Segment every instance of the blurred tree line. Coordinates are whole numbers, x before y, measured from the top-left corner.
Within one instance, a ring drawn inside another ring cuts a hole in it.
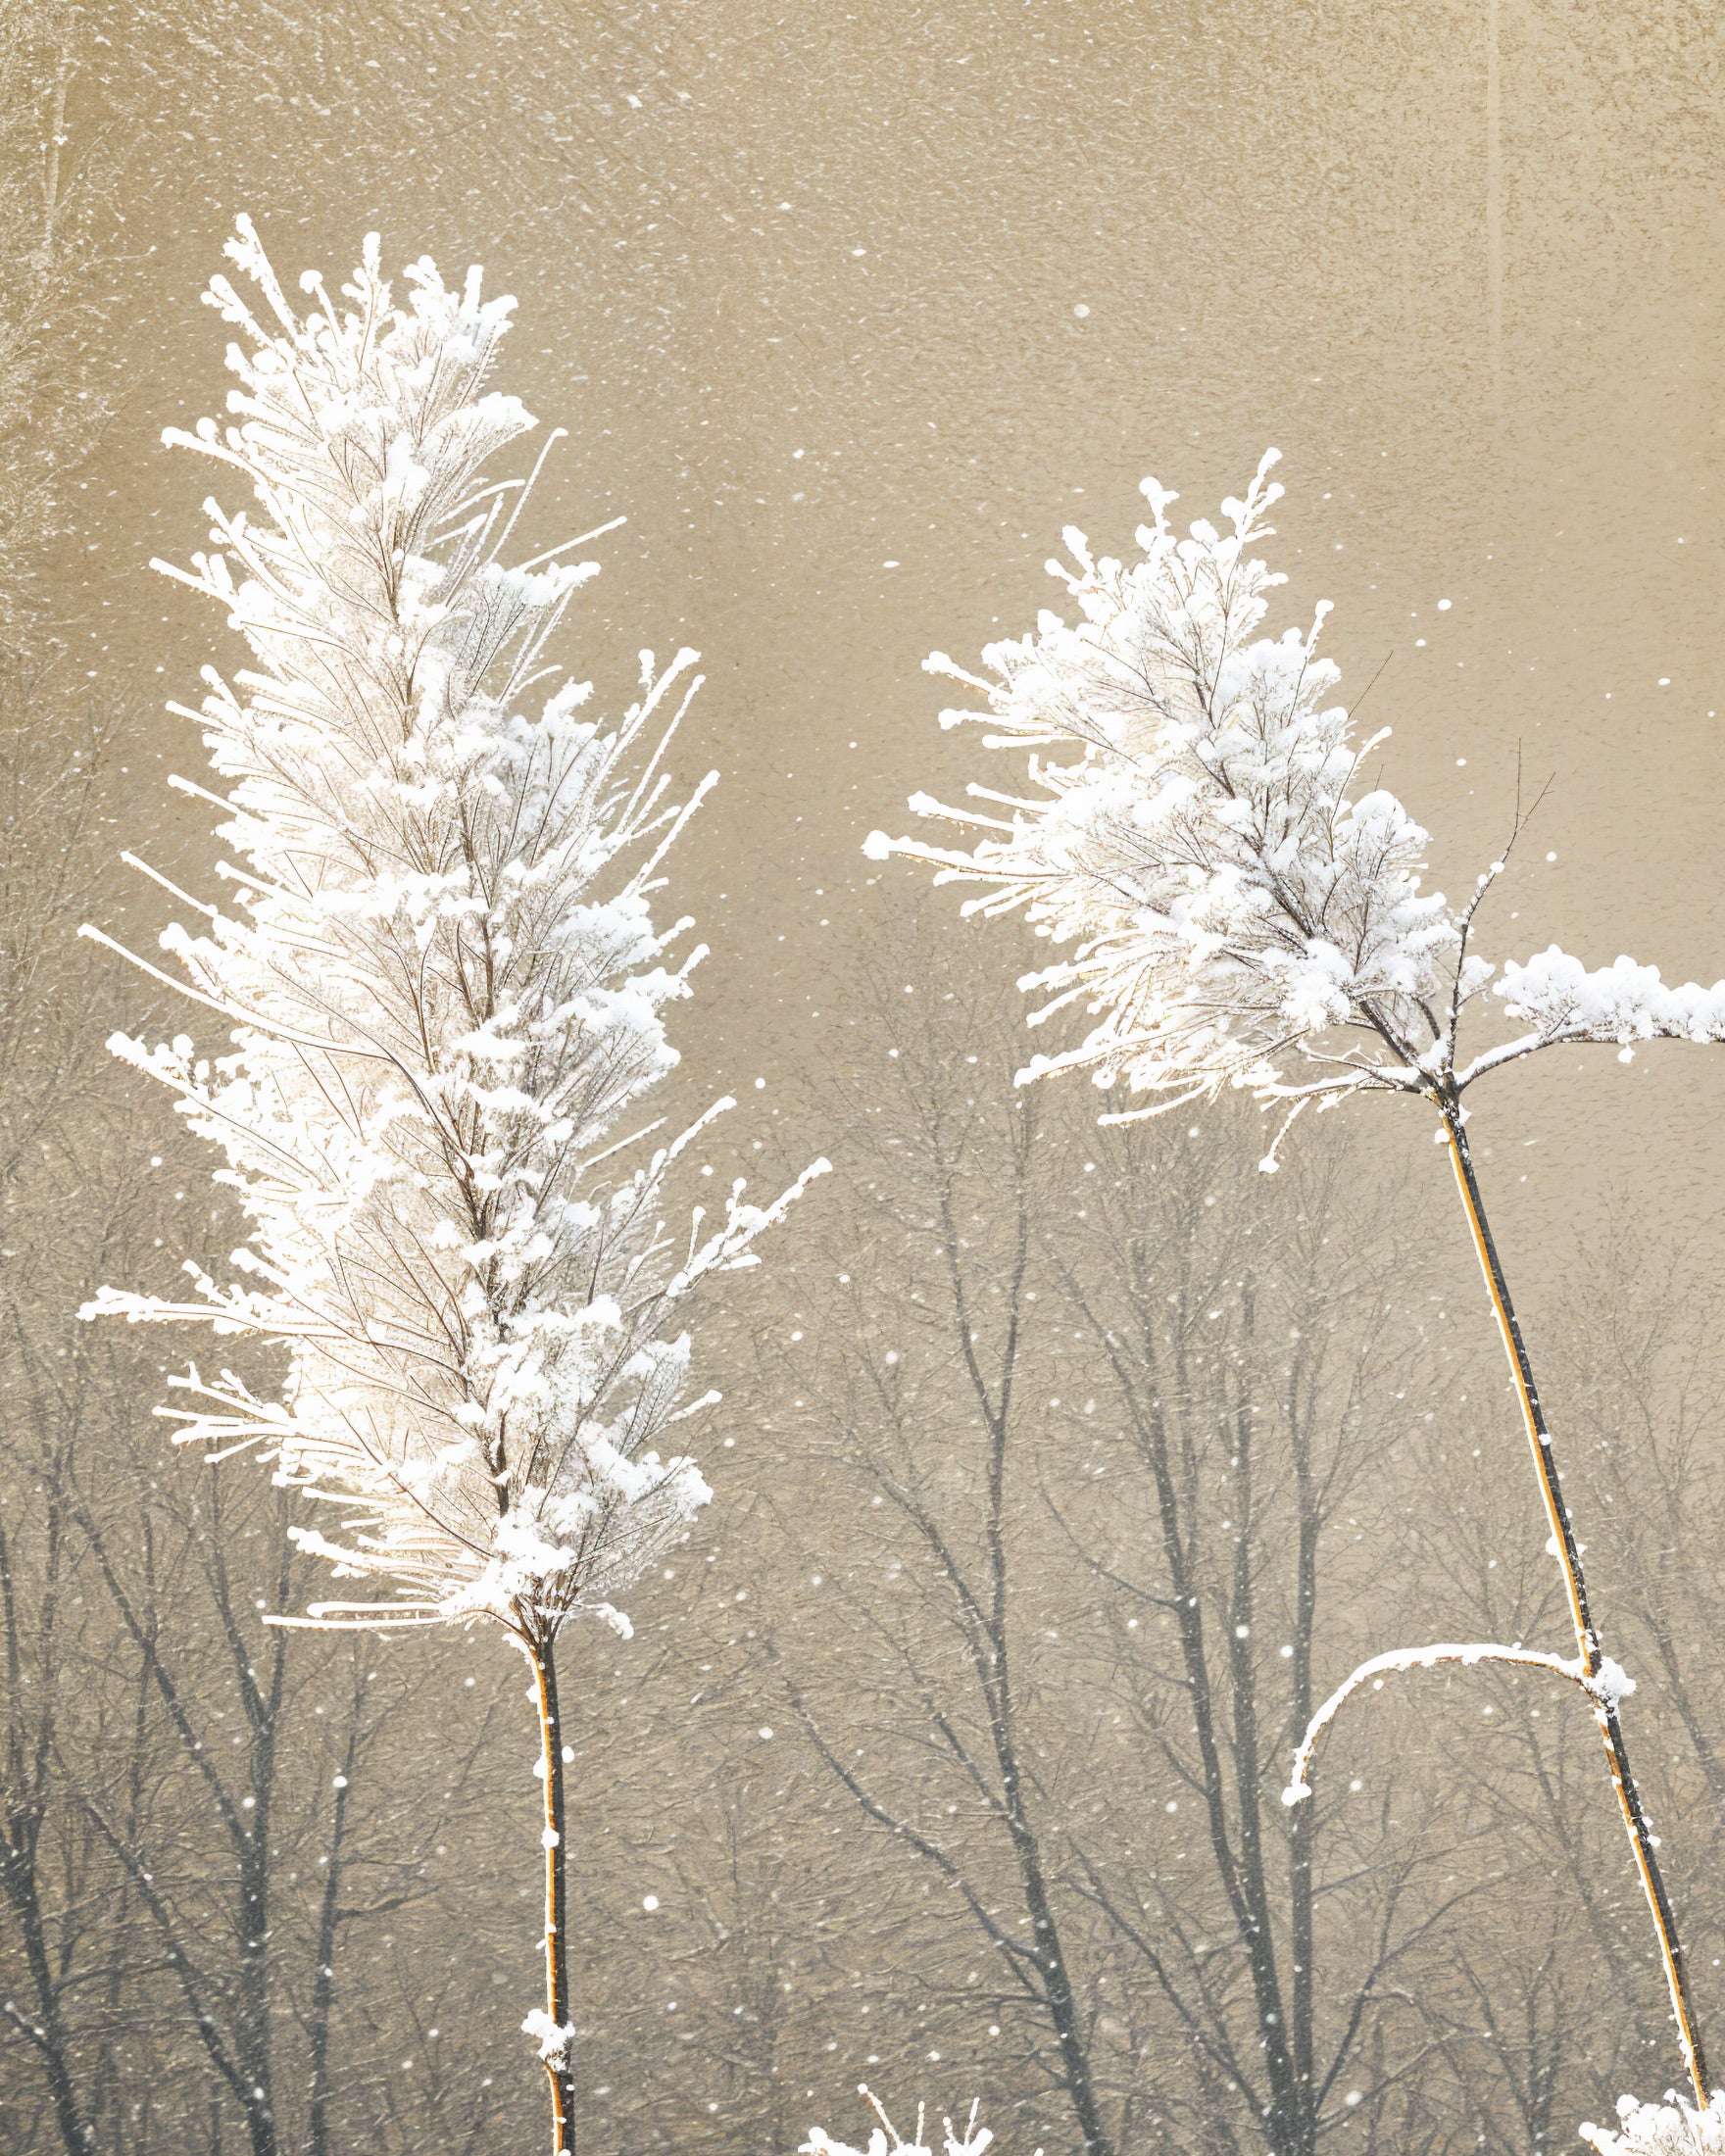
[[[825,1074],[785,1119],[829,1133],[842,1172],[726,1315],[720,1539],[699,1529],[637,1607],[639,1638],[581,1637],[568,1652],[584,2131],[592,2147],[792,2151],[813,2120],[848,2118],[855,2084],[983,2100],[1013,2144],[1095,2151],[1545,2148],[1662,2053],[1664,2010],[1611,1812],[1566,1687],[1431,1672],[1377,1699],[1332,1739],[1314,1807],[1281,1806],[1291,1748],[1314,1701],[1383,1633],[1540,1639],[1557,1623],[1502,1381],[1468,1327],[1470,1282],[1422,1257],[1421,1207],[1338,1127],[1271,1182],[1253,1116],[1099,1130],[1089,1095],[1015,1089],[1015,1010],[931,954],[912,974],[859,981],[853,1066]],[[397,1645],[267,1628],[306,1593],[267,1477],[172,1452],[152,1417],[163,1361],[145,1336],[71,1315],[102,1277],[147,1278],[167,1208],[205,1214],[213,1253],[235,1235],[185,1142],[99,1051],[130,988],[90,970],[69,933],[103,898],[103,806],[125,737],[93,722],[75,756],[15,715],[7,740],[3,1385],[0,1389],[0,2137],[27,2151],[493,2149],[538,2132],[539,2086],[516,2025],[537,1953],[535,1881],[518,1860],[538,1791],[482,1635]],[[1714,1329],[1671,1252],[1603,1247],[1553,1315],[1572,1431],[1651,1712],[1649,1776],[1707,1993],[1719,1926],[1697,1878],[1719,1825]]]

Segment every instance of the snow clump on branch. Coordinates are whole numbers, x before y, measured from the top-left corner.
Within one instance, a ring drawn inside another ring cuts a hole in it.
[[[172,1089],[191,1128],[221,1147],[251,1233],[223,1283],[188,1263],[196,1298],[179,1302],[104,1288],[83,1314],[208,1322],[215,1332],[286,1344],[291,1365],[280,1401],[260,1398],[233,1373],[180,1375],[179,1438],[220,1454],[260,1446],[281,1481],[338,1509],[339,1532],[293,1531],[343,1577],[391,1582],[390,1599],[314,1605],[320,1622],[411,1624],[490,1616],[543,1641],[575,1611],[626,1625],[614,1600],[710,1497],[680,1428],[717,1396],[692,1397],[688,1299],[712,1276],[756,1262],[752,1245],[824,1162],[764,1208],[734,1185],[721,1210],[675,1233],[665,1218],[672,1167],[726,1101],[650,1151],[637,1106],[677,1062],[664,1024],[702,953],[670,956],[689,922],[654,923],[658,867],[715,776],[677,803],[660,762],[698,682],[690,650],[661,668],[643,652],[639,694],[619,719],[588,716],[589,683],[544,688],[547,644],[594,564],[499,559],[532,482],[492,477],[492,461],[536,423],[518,399],[487,386],[514,303],[445,286],[428,258],[407,271],[407,305],[394,306],[372,235],[340,306],[309,275],[315,309],[300,318],[245,219],[226,252],[262,294],[256,311],[220,275],[205,296],[243,339],[229,347],[231,425],[167,437],[231,467],[251,484],[258,515],[207,504],[218,550],[172,573],[222,608],[255,661],[229,681],[209,668],[199,721],[222,793],[175,782],[225,811],[224,909],[174,895],[203,917],[161,937],[181,975],[144,968],[230,1025],[231,1054],[115,1036],[114,1053]]]
[[[1094,558],[1081,531],[1063,534],[1076,568],[1049,562],[1079,608],[1075,624],[1044,610],[1033,634],[986,647],[987,680],[935,654],[925,664],[980,693],[988,709],[944,710],[942,726],[980,720],[989,749],[1030,750],[1027,794],[968,786],[975,808],[949,808],[919,793],[911,808],[981,833],[965,851],[871,833],[870,858],[900,853],[935,865],[938,879],[988,885],[964,909],[991,914],[1021,908],[1033,928],[1065,954],[1019,985],[1049,993],[1032,1024],[1078,1004],[1097,1021],[1077,1047],[1030,1061],[1020,1081],[1073,1066],[1161,1099],[1147,1114],[1241,1086],[1265,1101],[1341,1094],[1365,1086],[1457,1091],[1498,1063],[1557,1042],[1725,1038],[1725,986],[1666,988],[1656,971],[1624,958],[1595,973],[1555,949],[1504,970],[1498,994],[1533,1030],[1457,1066],[1457,1027],[1497,970],[1469,950],[1474,911],[1503,863],[1494,862],[1463,908],[1421,887],[1429,835],[1387,790],[1355,791],[1362,765],[1388,731],[1357,739],[1348,710],[1331,700],[1340,672],[1315,647],[1329,603],[1320,601],[1309,629],[1261,634],[1272,589],[1286,581],[1252,551],[1274,533],[1265,518],[1280,495],[1268,451],[1244,497],[1223,502],[1224,530],[1201,519],[1180,539],[1165,514],[1177,497],[1146,479],[1154,523],[1138,528],[1139,562]],[[1308,1083],[1289,1080],[1295,1053],[1329,1068]]]

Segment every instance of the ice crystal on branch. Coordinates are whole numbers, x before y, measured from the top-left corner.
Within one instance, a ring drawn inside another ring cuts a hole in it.
[[[539,2041],[539,2056],[542,2062],[554,2062],[561,2067],[568,2057],[576,2033],[573,2024],[560,2024],[541,2008],[530,2011],[521,2024],[523,2033]]]
[[[1725,989],[1672,988],[1627,958],[1593,974],[1555,949],[1505,972],[1499,992],[1533,1030],[1456,1068],[1458,1024],[1496,970],[1469,951],[1474,909],[1503,864],[1495,862],[1464,908],[1420,888],[1428,836],[1390,792],[1358,789],[1362,763],[1385,734],[1360,739],[1334,695],[1340,674],[1315,649],[1327,602],[1307,629],[1262,634],[1272,590],[1284,581],[1252,549],[1272,535],[1272,450],[1242,498],[1223,503],[1224,530],[1200,520],[1180,539],[1165,514],[1175,496],[1146,480],[1155,523],[1138,528],[1138,563],[1094,558],[1078,530],[1064,533],[1076,568],[1050,562],[1078,606],[1076,623],[1045,611],[1034,633],[986,648],[992,681],[968,674],[938,653],[926,662],[983,694],[988,710],[944,711],[943,726],[980,718],[991,749],[1030,749],[1027,795],[970,785],[973,808],[947,808],[919,794],[911,807],[981,833],[966,851],[871,834],[872,858],[901,852],[935,865],[939,878],[989,886],[965,910],[1023,913],[1064,955],[1020,985],[1050,993],[1032,1023],[1081,1004],[1096,1022],[1079,1046],[1030,1062],[1024,1078],[1077,1065],[1174,1106],[1233,1084],[1271,1100],[1384,1086],[1421,1093],[1448,1077],[1460,1089],[1487,1067],[1559,1040],[1725,1039]],[[1324,1077],[1291,1083],[1288,1062],[1297,1053],[1332,1066]]]
[[[679,1427],[715,1396],[692,1398],[687,1300],[713,1274],[753,1263],[753,1241],[796,1192],[761,1209],[736,1185],[718,1215],[671,1227],[666,1177],[699,1130],[650,1147],[639,1104],[676,1061],[664,1022],[701,954],[671,955],[688,922],[654,924],[657,867],[712,779],[677,803],[660,761],[698,679],[688,650],[661,668],[643,652],[640,693],[619,719],[587,716],[588,684],[548,685],[547,644],[592,566],[501,559],[526,488],[492,475],[496,458],[535,423],[517,399],[487,386],[514,303],[445,286],[428,259],[408,270],[405,307],[381,278],[375,237],[339,304],[311,276],[315,310],[298,317],[244,220],[226,252],[262,294],[256,312],[222,276],[206,296],[240,335],[229,351],[233,424],[169,436],[232,467],[252,485],[258,514],[208,505],[218,549],[177,576],[223,608],[254,659],[231,682],[207,669],[202,732],[222,786],[230,898],[162,936],[191,1002],[230,1022],[231,1054],[115,1037],[114,1051],[173,1090],[192,1129],[220,1146],[252,1232],[224,1283],[189,1265],[196,1296],[177,1302],[105,1289],[85,1313],[189,1321],[287,1345],[291,1363],[281,1401],[260,1399],[232,1373],[182,1375],[179,1438],[218,1452],[262,1446],[281,1480],[333,1506],[340,1526],[295,1532],[344,1576],[391,1583],[389,1599],[315,1606],[324,1621],[414,1623],[490,1615],[543,1642],[577,1610],[622,1623],[615,1598],[710,1496]]]

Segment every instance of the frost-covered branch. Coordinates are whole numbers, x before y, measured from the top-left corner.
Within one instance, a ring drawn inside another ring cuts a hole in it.
[[[1603,2156],[1725,2156],[1725,2092],[1716,2092],[1706,2108],[1699,2108],[1678,2095],[1664,2104],[1641,2103],[1626,2094],[1617,2103],[1619,2126],[1614,2130],[1585,2122],[1579,2129],[1580,2135]]]
[[[205,296],[232,328],[230,424],[168,434],[249,482],[256,514],[207,503],[217,549],[169,573],[217,603],[250,647],[252,666],[228,678],[209,668],[198,723],[220,783],[223,821],[225,904],[204,905],[148,871],[198,917],[161,935],[173,970],[125,956],[226,1026],[224,1049],[113,1037],[113,1052],[171,1090],[191,1128],[218,1147],[251,1232],[222,1280],[187,1260],[193,1293],[179,1301],[104,1287],[82,1314],[208,1326],[286,1347],[281,1396],[264,1400],[232,1370],[175,1376],[177,1438],[218,1457],[251,1448],[333,1519],[289,1533],[371,1594],[276,1621],[366,1627],[494,1619],[518,1642],[534,1671],[544,1775],[547,2000],[527,2021],[552,2087],[556,2149],[567,2147],[573,2087],[565,1935],[563,1744],[553,1649],[563,1625],[581,1614],[628,1631],[619,1598],[712,1494],[686,1446],[688,1427],[718,1396],[693,1392],[692,1306],[715,1277],[756,1263],[754,1245],[826,1163],[763,1206],[736,1181],[719,1208],[674,1225],[676,1178],[727,1098],[667,1143],[640,1106],[678,1061],[665,1025],[703,951],[672,956],[689,922],[653,919],[661,865],[715,777],[676,797],[665,755],[700,680],[688,649],[662,667],[643,651],[638,693],[619,717],[590,716],[591,684],[555,678],[550,643],[594,564],[503,559],[533,479],[495,478],[496,460],[535,424],[518,399],[489,385],[514,302],[483,299],[477,269],[455,290],[421,258],[396,305],[373,237],[338,302],[312,273],[302,318],[244,219],[226,253],[257,289],[255,306],[220,275]]]
[[[1486,1662],[1543,1669],[1576,1684],[1597,1702],[1615,1702],[1635,1690],[1634,1681],[1609,1657],[1602,1658],[1599,1669],[1590,1676],[1578,1659],[1566,1659],[1514,1644],[1441,1642],[1420,1647],[1385,1651],[1365,1660],[1337,1688],[1312,1716],[1296,1752],[1291,1779],[1281,1797],[1285,1805],[1294,1806],[1312,1794],[1307,1773],[1316,1742],[1351,1695],[1369,1680],[1379,1690],[1386,1676],[1447,1663],[1473,1666]]]
[[[1033,634],[985,648],[986,679],[936,654],[925,663],[980,694],[987,708],[944,710],[941,723],[983,722],[986,748],[1029,753],[1023,792],[969,785],[970,808],[912,795],[912,808],[974,834],[963,847],[870,834],[870,857],[904,854],[936,867],[937,879],[985,885],[965,911],[1015,911],[1063,955],[1019,984],[1048,994],[1032,1024],[1078,1005],[1096,1021],[1077,1046],[1030,1060],[1023,1079],[1072,1067],[1158,1099],[1138,1113],[1156,1113],[1238,1085],[1270,1102],[1384,1088],[1426,1095],[1443,1082],[1457,1092],[1499,1064],[1563,1042],[1725,1039],[1725,985],[1670,987],[1629,958],[1593,973],[1556,949],[1503,969],[1495,994],[1531,1028],[1459,1065],[1457,1036],[1499,969],[1471,950],[1472,917],[1503,862],[1495,862],[1463,908],[1421,887],[1428,834],[1385,789],[1357,790],[1362,766],[1388,730],[1360,738],[1333,695],[1340,672],[1316,648],[1328,602],[1319,602],[1308,629],[1261,634],[1273,589],[1286,580],[1252,550],[1272,535],[1271,450],[1243,497],[1223,502],[1224,529],[1201,519],[1180,539],[1165,514],[1177,497],[1147,479],[1154,522],[1137,530],[1138,562],[1094,557],[1081,531],[1063,534],[1074,567],[1050,561],[1079,610],[1075,623],[1045,610]],[[1295,1057],[1329,1066],[1306,1080],[1289,1071]]]
[[[1620,956],[1612,965],[1590,971],[1554,944],[1523,963],[1506,962],[1498,990],[1510,1015],[1528,1021],[1532,1030],[1478,1055],[1456,1077],[1460,1088],[1504,1062],[1549,1046],[1587,1042],[1618,1044],[1627,1061],[1638,1044],[1658,1038],[1709,1043],[1725,1040],[1725,980],[1706,990],[1693,983],[1666,986],[1655,968]]]
[[[649,906],[659,861],[712,778],[678,805],[661,761],[698,681],[688,650],[661,668],[643,653],[640,693],[619,719],[595,719],[583,681],[539,690],[548,642],[593,564],[510,568],[500,558],[522,489],[489,478],[497,457],[534,424],[517,398],[488,386],[514,303],[482,299],[477,271],[453,291],[422,259],[396,308],[372,240],[339,306],[312,276],[317,309],[300,319],[246,222],[227,252],[262,294],[257,312],[221,276],[207,296],[242,340],[230,348],[232,425],[170,434],[249,479],[260,515],[208,506],[222,551],[196,557],[188,583],[225,608],[255,662],[230,682],[209,669],[200,725],[224,790],[227,902],[161,937],[179,972],[148,969],[229,1021],[232,1054],[115,1037],[114,1052],[174,1092],[190,1126],[221,1147],[252,1232],[224,1283],[188,1264],[194,1294],[180,1301],[105,1289],[88,1310],[285,1341],[291,1371],[280,1401],[260,1401],[232,1372],[179,1376],[178,1439],[220,1453],[258,1446],[282,1479],[340,1510],[339,1530],[296,1532],[344,1576],[391,1584],[388,1601],[320,1605],[331,1621],[494,1618],[550,1631],[576,1609],[612,1617],[620,1592],[710,1495],[691,1457],[663,1444],[695,1411],[684,1308],[708,1277],[754,1262],[753,1244],[802,1186],[760,1207],[736,1185],[719,1213],[677,1240],[666,1223],[667,1177],[693,1135],[600,1165],[640,1102],[677,1061],[664,1024],[701,954],[669,959],[685,922],[656,927]]]

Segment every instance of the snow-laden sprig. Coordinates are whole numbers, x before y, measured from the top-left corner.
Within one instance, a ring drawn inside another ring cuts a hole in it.
[[[223,1282],[189,1264],[194,1293],[180,1302],[105,1288],[84,1313],[186,1321],[286,1344],[290,1367],[280,1400],[262,1399],[232,1371],[177,1377],[179,1439],[221,1452],[261,1446],[280,1481],[336,1509],[329,1533],[295,1531],[343,1577],[390,1583],[387,1599],[315,1605],[320,1622],[413,1624],[490,1615],[544,1641],[576,1610],[624,1626],[616,1598],[710,1497],[682,1430],[716,1395],[691,1396],[690,1296],[714,1275],[755,1262],[753,1244],[824,1162],[767,1207],[749,1204],[739,1182],[718,1212],[674,1231],[666,1207],[674,1165],[725,1100],[673,1142],[653,1144],[638,1104],[677,1062],[664,1021],[702,954],[669,955],[688,922],[654,923],[657,868],[714,778],[676,801],[661,760],[699,680],[690,650],[661,668],[643,652],[639,694],[618,719],[587,716],[588,683],[551,684],[546,645],[593,565],[500,559],[530,482],[491,476],[494,459],[535,423],[517,399],[487,386],[514,303],[482,299],[477,270],[453,291],[422,259],[395,306],[373,236],[339,305],[313,275],[314,311],[296,315],[246,220],[226,252],[262,294],[255,312],[223,276],[205,295],[233,327],[231,425],[168,436],[233,468],[251,484],[257,514],[208,504],[217,549],[175,575],[222,607],[254,658],[231,681],[209,669],[199,721],[222,793],[177,783],[223,809],[225,906],[183,900],[202,919],[161,937],[178,971],[144,968],[230,1025],[231,1054],[114,1037],[115,1053],[172,1089],[192,1129],[219,1146],[252,1232]]]
[[[1030,1061],[1021,1079],[1074,1066],[1157,1099],[1148,1114],[1237,1085],[1267,1101],[1332,1095],[1373,1085],[1425,1093],[1560,1041],[1725,1038],[1725,986],[1671,988],[1627,958],[1595,973],[1555,950],[1505,971],[1498,992],[1531,1029],[1459,1065],[1456,1035],[1496,970],[1470,951],[1474,912],[1504,863],[1494,862],[1461,908],[1421,888],[1428,835],[1389,791],[1359,788],[1362,765],[1386,733],[1361,739],[1334,695],[1340,673],[1315,648],[1328,604],[1320,602],[1309,629],[1263,634],[1272,590],[1284,581],[1252,549],[1274,534],[1266,516],[1280,495],[1268,451],[1244,497],[1223,502],[1224,528],[1201,520],[1181,539],[1165,514],[1176,496],[1145,480],[1155,522],[1139,528],[1137,563],[1093,558],[1082,532],[1064,533],[1076,569],[1050,562],[1078,607],[1077,622],[1044,611],[1034,633],[986,647],[987,680],[935,654],[925,664],[982,694],[988,709],[945,710],[942,725],[981,720],[989,748],[1030,752],[1023,795],[971,784],[967,809],[913,795],[912,808],[982,833],[965,851],[871,833],[869,856],[907,855],[935,865],[938,879],[987,885],[964,908],[990,914],[1016,909],[1063,955],[1020,984],[1048,994],[1032,1024],[1081,1004],[1095,1022],[1076,1047]],[[1289,1075],[1295,1055],[1328,1065],[1321,1077]]]
[[[924,2141],[926,2108],[919,2103],[913,2138],[907,2140],[897,2131],[876,2094],[863,2083],[858,2088],[875,2114],[878,2124],[871,2129],[866,2151],[858,2150],[831,2137],[822,2128],[813,2128],[798,2156],[936,2156],[931,2144]],[[983,2156],[995,2141],[991,2130],[977,2125],[979,2102],[973,2100],[963,2129],[956,2129],[952,2118],[943,2118],[942,2156]]]
[[[1669,2096],[1664,2104],[1643,2103],[1628,2094],[1617,2100],[1619,2126],[1614,2130],[1584,2122],[1579,2134],[1603,2156],[1725,2156],[1725,2091],[1715,2091],[1706,2108],[1700,2108],[1680,2096]]]

